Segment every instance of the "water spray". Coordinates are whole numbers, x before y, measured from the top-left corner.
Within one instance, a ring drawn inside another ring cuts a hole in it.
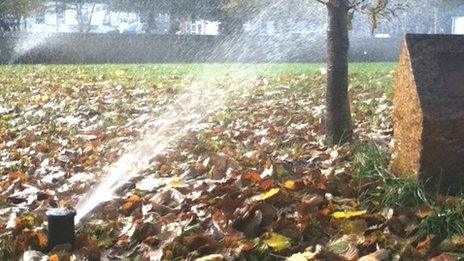
[[[239,80],[237,85],[226,86],[222,84],[194,83],[178,95],[170,105],[166,107],[153,129],[146,132],[140,139],[130,146],[121,157],[107,168],[101,182],[96,183],[93,188],[81,197],[76,206],[77,212],[76,223],[80,222],[96,208],[105,202],[110,201],[120,188],[147,169],[152,159],[163,152],[173,142],[178,140],[197,126],[207,116],[222,109],[226,106],[228,98],[232,97],[239,93],[243,94],[247,89],[237,77],[242,72],[244,80],[254,75],[252,71],[247,71],[246,65],[239,64],[230,67],[229,73]],[[210,50],[211,56],[205,58],[205,62],[214,62],[215,53],[223,54],[228,57],[233,57],[234,61],[242,62],[247,60],[248,52],[243,51],[249,49],[259,55],[265,55],[272,61],[281,61],[290,54],[283,51],[277,47],[265,54],[261,54],[258,49],[254,49],[253,43],[246,41],[241,43],[240,35],[232,35]],[[272,17],[277,10],[281,10],[283,5],[288,2],[284,0],[279,0],[258,14],[248,25],[252,28],[260,28],[261,22],[268,17]],[[291,40],[292,36],[284,32],[276,35],[277,38]],[[307,37],[311,39],[319,37],[325,29],[315,27],[320,33]],[[206,70],[200,70],[203,76],[208,76],[213,72]],[[266,41],[273,41],[273,38],[267,37]],[[263,40],[258,35],[254,39]],[[314,9],[304,9],[310,12]]]
[[[52,250],[56,246],[60,245],[69,244],[74,248],[75,236],[75,224],[74,220],[77,212],[73,209],[63,208],[52,208],[47,211],[46,214],[48,222],[48,242],[47,247],[48,251]]]
[[[37,33],[28,34],[20,35],[15,44],[12,55],[7,64],[14,64],[20,62],[20,59],[29,52],[35,49],[45,45],[49,43],[53,38],[53,33],[49,32],[44,32],[39,34]]]

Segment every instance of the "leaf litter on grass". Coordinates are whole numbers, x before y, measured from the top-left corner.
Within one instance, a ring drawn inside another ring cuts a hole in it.
[[[452,247],[458,245],[457,235],[447,246],[435,247],[436,237],[416,236],[419,221],[429,216],[418,217],[413,209],[364,208],[359,199],[359,186],[369,186],[355,180],[354,148],[348,144],[330,148],[323,146],[323,93],[324,77],[316,74],[239,79],[229,76],[221,78],[221,84],[243,84],[249,91],[230,99],[225,111],[207,116],[201,124],[202,128],[192,129],[180,140],[171,144],[165,152],[155,157],[145,171],[120,189],[114,199],[100,205],[79,227],[77,235],[79,243],[75,252],[60,248],[48,255],[50,260],[72,256],[78,259],[89,258],[160,260],[186,259],[215,260],[245,259],[334,260],[385,260],[397,256],[419,259],[457,251]],[[41,250],[44,245],[44,210],[51,206],[74,206],[78,196],[86,191],[98,179],[103,168],[117,159],[127,145],[135,141],[149,128],[178,89],[169,86],[188,86],[189,79],[141,80],[120,69],[98,76],[79,70],[71,77],[34,72],[27,75],[0,79],[9,89],[1,92],[2,108],[0,112],[1,202],[0,255],[4,258],[16,258],[29,249]],[[392,81],[365,87],[365,79],[357,74],[351,80],[356,137],[363,143],[375,142],[380,146],[388,146],[391,138],[391,103],[385,90]],[[369,76],[392,79],[390,71]]]

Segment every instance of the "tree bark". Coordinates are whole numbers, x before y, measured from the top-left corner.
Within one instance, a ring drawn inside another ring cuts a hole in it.
[[[92,27],[92,21],[96,5],[96,3],[93,3],[93,5],[91,9],[91,12],[89,16],[88,25],[86,32],[87,33],[89,33],[91,31]]]
[[[84,32],[84,25],[83,8],[83,3],[76,3],[76,18],[78,23],[79,31],[80,32]]]
[[[348,0],[339,0],[339,4],[331,3],[327,4],[328,13],[327,46],[328,59],[327,64],[326,108],[325,126],[326,130],[326,141],[327,145],[334,145],[350,141],[352,137],[352,126],[350,108],[348,93],[348,53],[349,47],[348,22],[348,17],[349,5]]]

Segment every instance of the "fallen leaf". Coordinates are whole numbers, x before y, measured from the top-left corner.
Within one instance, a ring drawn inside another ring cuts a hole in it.
[[[280,189],[278,188],[273,188],[266,192],[255,196],[251,198],[251,200],[256,201],[260,201],[265,200],[272,197],[278,193],[279,193]]]
[[[290,247],[291,245],[290,240],[286,237],[282,235],[275,233],[271,233],[270,237],[268,239],[264,240],[265,244],[267,245],[276,251],[280,251]]]
[[[275,183],[273,179],[268,178],[266,179],[265,179],[260,182],[259,183],[259,187],[260,189],[265,191],[269,190],[274,187]]]
[[[390,253],[388,250],[384,249],[380,249],[373,253],[362,257],[357,261],[384,261],[391,260]]]
[[[120,69],[116,70],[112,73],[116,76],[119,77],[121,77],[125,75],[125,71]]]
[[[59,259],[58,255],[54,254],[54,255],[49,256],[48,260],[51,261],[59,261]]]
[[[212,254],[210,255],[205,256],[198,258],[196,258],[195,261],[222,261],[224,259],[223,255],[219,254]]]
[[[295,188],[295,182],[293,180],[290,180],[286,181],[283,185],[283,187],[290,190],[294,190]]]
[[[365,210],[361,210],[359,211],[344,211],[336,212],[332,213],[332,217],[333,217],[336,219],[340,219],[356,217],[361,216],[367,213],[367,211]]]
[[[447,253],[444,253],[440,255],[432,258],[431,257],[430,261],[455,261],[459,260],[458,257]]]
[[[18,179],[22,181],[23,181],[23,182],[28,180],[28,175],[20,171],[14,171],[16,172],[12,172],[8,175],[11,181],[12,180]]]
[[[257,172],[252,170],[248,170],[243,173],[242,175],[242,179],[246,180],[253,183],[257,183],[262,180],[261,179],[260,173]]]
[[[124,202],[121,208],[121,210],[125,212],[129,212],[131,211],[141,202],[141,198],[139,196],[135,195],[132,195],[130,196],[124,200]]]
[[[183,182],[181,178],[176,177],[172,178],[172,179],[169,184],[172,188],[178,188],[183,186]]]
[[[36,234],[37,240],[38,238],[39,246],[42,248],[44,248],[47,244],[48,241],[47,236],[45,233],[41,232],[37,232]]]
[[[312,260],[316,257],[317,253],[307,252],[300,253],[302,252],[294,254],[286,259],[288,261],[307,261]]]

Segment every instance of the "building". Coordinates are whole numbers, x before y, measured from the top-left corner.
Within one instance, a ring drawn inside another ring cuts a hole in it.
[[[171,29],[171,16],[167,13],[155,13],[150,17],[140,17],[137,13],[129,12],[113,12],[104,4],[84,4],[79,11],[75,7],[69,6],[50,1],[46,4],[43,10],[30,17],[23,19],[21,29],[23,31],[39,33],[45,32],[50,33],[73,33],[77,32],[96,33],[107,33],[111,32],[128,33],[140,33],[169,34]],[[181,23],[178,34],[203,35],[215,35],[219,34],[220,22],[202,20]]]
[[[452,28],[452,33],[455,34],[464,34],[464,16],[460,16],[462,17],[453,17]]]
[[[220,22],[214,21],[202,20],[199,20],[195,21],[191,21],[185,22],[181,24],[179,32],[177,34],[199,35],[218,35],[220,32]]]
[[[452,33],[455,34],[464,34],[464,5],[461,5],[452,12]]]
[[[50,2],[46,4],[44,9],[30,17],[23,19],[21,29],[23,31],[39,33],[44,32],[54,33],[52,32],[67,33],[77,32],[104,33],[116,31],[122,23],[132,24],[133,23],[140,23],[140,17],[135,13],[109,11],[106,5],[102,4],[84,4],[79,11],[75,8],[67,7],[55,2]]]

